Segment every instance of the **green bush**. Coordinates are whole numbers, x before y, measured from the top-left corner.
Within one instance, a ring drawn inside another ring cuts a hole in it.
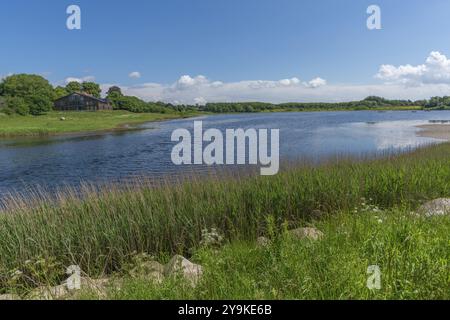
[[[28,114],[30,113],[30,109],[28,105],[23,98],[17,97],[6,97],[5,102],[5,113],[9,114],[10,115],[15,113],[23,116]]]
[[[51,84],[47,80],[40,76],[36,75],[19,74],[10,76],[4,79],[0,85],[0,94],[6,97],[10,97],[16,99],[9,101],[8,109],[12,110],[20,114],[26,114],[27,111],[34,115],[39,115],[51,110],[53,105],[54,94],[54,90]]]

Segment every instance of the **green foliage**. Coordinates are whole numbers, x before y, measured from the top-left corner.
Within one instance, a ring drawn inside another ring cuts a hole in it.
[[[381,97],[371,96],[363,100],[359,101],[336,103],[290,103],[274,104],[257,102],[237,103],[209,103],[200,109],[204,111],[217,113],[232,112],[253,112],[276,111],[282,110],[289,111],[306,111],[329,110],[366,110],[384,108],[413,107],[419,107],[424,105],[424,101],[418,101],[414,102],[410,100],[388,100]]]
[[[4,111],[6,107],[6,105],[5,98],[1,96],[0,97],[0,113],[2,112],[6,112]]]
[[[5,113],[10,115],[15,113],[24,116],[30,113],[30,109],[28,105],[23,98],[19,97],[13,97],[7,96],[4,103],[5,104],[4,111]]]
[[[110,87],[107,93],[107,96],[114,95],[121,96],[123,95],[120,87],[116,86],[111,86],[113,87]]]
[[[81,83],[80,83],[76,81],[72,81],[67,84],[65,90],[66,88],[67,93],[70,94],[76,92],[82,92],[82,87]]]
[[[82,92],[93,96],[99,98],[101,97],[101,89],[99,84],[92,82],[85,82],[81,83],[76,81],[72,81],[67,84],[65,88],[66,93],[69,94],[77,92]]]
[[[121,109],[121,102],[124,96],[120,88],[116,86],[112,86],[114,87],[110,87],[107,93],[107,97],[105,97],[109,100],[115,110]]]
[[[101,97],[101,89],[99,84],[92,82],[83,82],[81,86],[82,86],[82,92],[93,96],[99,98]]]
[[[59,86],[57,86],[54,91],[55,91],[55,99],[58,99],[65,96],[69,94],[69,93],[66,88]]]
[[[30,114],[35,115],[40,115],[44,114],[49,111],[52,110],[53,104],[53,99],[49,99],[49,96],[45,94],[39,93],[40,94],[35,94],[31,97],[29,98],[28,102],[29,106]]]
[[[446,96],[442,97],[433,97],[428,101],[426,102],[425,107],[425,108],[432,109],[446,109],[450,108],[450,96]]]
[[[8,271],[6,280],[9,287],[11,287],[18,291],[25,291],[40,286],[57,285],[65,277],[65,268],[53,257],[39,257],[37,258],[28,260],[24,262],[22,266]]]
[[[27,110],[34,115],[39,115],[49,111],[52,109],[54,94],[53,88],[46,79],[40,76],[36,75],[19,74],[10,76],[4,79],[0,87],[1,94],[6,97],[19,98],[24,100],[10,100],[9,110],[19,110],[20,114]]]
[[[116,110],[125,110],[136,113],[167,113],[175,111],[191,111],[196,110],[196,108],[190,107],[175,107],[169,104],[158,102],[146,102],[136,97],[123,95],[120,88],[115,85],[108,90],[107,94],[107,98],[111,103]]]

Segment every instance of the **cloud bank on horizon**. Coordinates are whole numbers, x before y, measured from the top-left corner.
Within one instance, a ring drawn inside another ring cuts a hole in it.
[[[439,96],[450,95],[450,60],[443,54],[437,51],[432,51],[423,64],[414,66],[409,64],[397,66],[387,64],[381,65],[378,72],[374,77],[382,82],[378,84],[363,85],[345,84],[329,84],[325,79],[318,77],[307,81],[303,81],[296,77],[277,80],[246,80],[234,82],[224,82],[209,79],[202,75],[195,76],[183,75],[173,84],[146,83],[130,86],[122,86],[118,84],[102,84],[102,88],[105,93],[111,85],[119,85],[125,94],[139,97],[147,101],[161,101],[179,104],[204,104],[208,102],[215,102],[260,101],[277,103],[297,101],[302,102],[333,102],[359,100],[371,95],[376,95],[391,99],[424,99],[433,96]],[[140,73],[136,72],[128,76],[136,79],[140,79]],[[74,78],[67,78],[73,81],[81,81],[84,79]]]

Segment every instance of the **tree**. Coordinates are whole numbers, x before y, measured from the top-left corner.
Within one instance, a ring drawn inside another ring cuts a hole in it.
[[[53,104],[53,99],[49,100],[47,95],[40,94],[36,94],[31,97],[29,101],[31,102],[29,105],[30,113],[33,115],[39,115],[44,114],[49,111],[52,110]]]
[[[439,97],[431,97],[429,101],[425,106],[425,108],[439,108],[443,106],[443,98]]]
[[[80,85],[82,86],[82,91],[85,93],[93,96],[99,98],[101,97],[101,89],[99,84],[92,82],[84,82]]]
[[[107,96],[111,95],[115,95],[117,94],[119,96],[123,96],[122,92],[120,87],[116,86],[113,86],[109,88],[107,92]]]
[[[122,93],[120,88],[116,86],[112,86],[114,87],[110,87],[107,93],[107,98],[111,103],[115,110],[120,108],[120,102],[123,97],[124,97]]]
[[[30,113],[34,115],[39,115],[51,110],[52,108],[54,96],[54,89],[46,79],[38,75],[19,74],[10,76],[4,79],[1,85],[1,91],[3,95],[9,99],[10,103],[14,102],[14,103],[19,105],[22,113],[28,108]],[[24,101],[12,100],[9,98],[20,98]]]
[[[70,82],[66,85],[66,88],[65,88],[68,94],[71,94],[75,92],[82,92],[82,87],[81,83],[74,81]]]
[[[54,91],[55,100],[56,99],[58,99],[65,96],[69,94],[66,88],[65,88],[61,86],[57,86]]]
[[[12,97],[10,96],[5,99],[5,111],[7,114],[11,114],[16,113],[24,116],[30,113],[30,111],[29,107],[23,98],[19,97]]]

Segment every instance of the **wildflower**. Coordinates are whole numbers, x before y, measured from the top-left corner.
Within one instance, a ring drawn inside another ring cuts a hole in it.
[[[220,246],[224,239],[224,237],[220,234],[216,228],[212,228],[211,230],[206,229],[202,230],[202,236],[201,245],[206,247],[217,246],[215,247]]]

